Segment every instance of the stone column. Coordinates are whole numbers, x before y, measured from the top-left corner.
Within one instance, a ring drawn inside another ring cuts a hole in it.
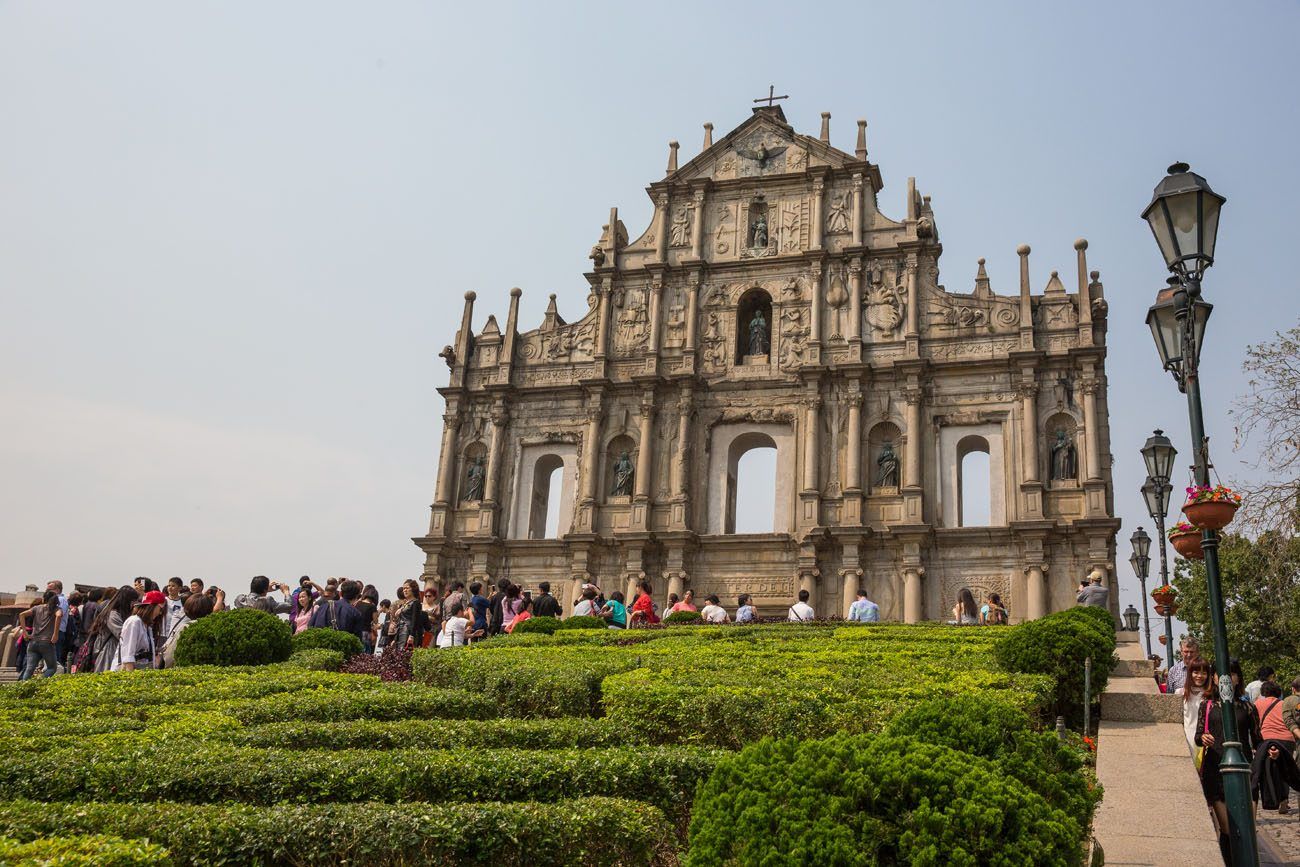
[[[700,285],[698,277],[692,279],[688,290],[687,307],[687,314],[684,351],[688,355],[693,355],[696,347],[698,297]]]
[[[634,491],[636,499],[644,501],[649,498],[651,487],[653,444],[653,422],[654,404],[652,395],[646,395],[640,405],[640,438],[637,461]]]
[[[680,399],[678,404],[679,414],[678,435],[676,453],[673,460],[672,473],[672,490],[675,496],[682,496],[686,494],[687,467],[689,458],[689,433],[691,410],[691,390],[689,386],[683,386]]]
[[[864,399],[858,381],[851,381],[854,391],[848,396],[847,445],[846,474],[848,478],[847,490],[862,490],[861,452],[861,407]]]
[[[1090,376],[1080,381],[1079,388],[1083,395],[1083,403],[1085,430],[1085,478],[1090,481],[1100,480],[1100,463],[1098,423],[1096,405],[1096,392],[1098,388],[1098,380]]]
[[[822,304],[823,292],[822,279],[823,271],[821,262],[813,262],[811,268],[812,293],[809,343],[816,348],[818,359],[822,340]]]
[[[611,314],[610,307],[612,300],[612,281],[606,277],[599,289],[599,321],[594,354],[597,358],[606,356],[609,318]]]
[[[459,412],[447,411],[443,417],[444,424],[441,451],[441,456],[435,500],[436,504],[449,504],[454,495],[455,483],[455,473],[458,461],[457,431],[461,421]]]
[[[1017,391],[1022,401],[1021,435],[1022,443],[1022,482],[1038,482],[1038,446],[1036,401],[1037,385],[1036,381],[1025,381],[1018,384]]]
[[[1047,614],[1047,592],[1045,576],[1048,567],[1044,564],[1037,564],[1026,567],[1025,571],[1027,575],[1027,611],[1026,615],[1029,620],[1041,618]]]
[[[487,471],[485,475],[484,502],[496,503],[497,499],[497,485],[501,460],[501,450],[504,444],[503,430],[509,419],[509,413],[503,401],[499,401],[493,409],[491,414],[492,430],[490,440]]]
[[[912,566],[904,567],[904,593],[903,618],[905,623],[919,623],[924,617],[921,575],[925,574],[923,568]]]
[[[813,182],[812,221],[811,249],[821,249],[823,245],[823,202],[825,186],[824,180],[818,176]]]
[[[1020,337],[1020,349],[1025,350],[1032,350],[1034,346],[1032,308],[1029,268],[1028,258],[1031,251],[1030,246],[1022,244],[1016,249],[1019,259],[1020,303],[1019,307],[1020,315],[1019,331]]]
[[[855,172],[852,177],[852,245],[857,246],[863,245],[863,175]]]
[[[918,260],[917,254],[908,254],[906,260],[906,282],[908,302],[906,331],[905,338],[915,338],[919,337],[918,294],[917,276]]]
[[[848,262],[850,302],[849,309],[850,323],[848,331],[848,338],[851,345],[861,344],[862,306],[862,285],[863,265],[861,257],[855,257]]]
[[[855,600],[857,592],[860,586],[863,572],[862,568],[846,568],[841,570],[842,586],[842,605],[841,616],[847,618],[850,607]]]
[[[582,472],[583,479],[581,496],[584,501],[591,502],[595,500],[597,495],[596,484],[599,472],[600,434],[602,412],[598,405],[590,402],[599,399],[588,394],[587,426],[584,442],[584,452]]]
[[[908,388],[903,391],[907,404],[906,412],[907,438],[904,465],[904,476],[903,483],[905,487],[920,488],[922,484],[921,466],[922,436],[921,405],[923,392],[922,388]]]
[[[656,219],[656,235],[655,239],[656,249],[656,261],[660,263],[666,262],[668,246],[669,197],[667,192],[661,192],[656,199],[657,208]]]
[[[650,326],[649,337],[649,347],[648,351],[651,356],[656,356],[659,350],[661,329],[660,324],[660,303],[663,292],[663,286],[662,279],[657,278],[652,281],[650,288],[649,321]]]
[[[805,398],[804,470],[803,478],[805,491],[815,493],[818,489],[819,431],[819,409],[821,402],[820,396],[812,395]]]
[[[671,571],[667,573],[667,591],[668,595],[676,594],[680,600],[685,589],[686,573],[682,571]],[[667,616],[667,611],[665,611],[663,616]]]
[[[705,208],[705,190],[700,189],[693,192],[694,210],[692,227],[691,256],[695,259],[702,259]]]
[[[799,571],[799,590],[804,590],[808,591],[809,597],[808,603],[816,612],[819,604],[818,591],[818,584],[819,570],[815,568],[801,567]]]

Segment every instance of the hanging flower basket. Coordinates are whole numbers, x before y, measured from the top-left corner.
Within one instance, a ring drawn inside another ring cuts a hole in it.
[[[1192,524],[1203,529],[1218,530],[1227,526],[1232,520],[1242,501],[1242,496],[1222,485],[1211,486],[1204,485],[1186,488],[1188,498],[1181,510]]]
[[[1169,530],[1168,535],[1169,540],[1176,552],[1188,559],[1202,560],[1204,556],[1201,545],[1201,530],[1195,526],[1186,522],[1181,522]]]
[[[1168,606],[1174,604],[1176,596],[1176,590],[1170,585],[1166,584],[1156,588],[1151,592],[1151,596],[1157,605]]]
[[[1155,607],[1158,615],[1163,617],[1176,615],[1179,608],[1177,601],[1166,603],[1157,603]]]

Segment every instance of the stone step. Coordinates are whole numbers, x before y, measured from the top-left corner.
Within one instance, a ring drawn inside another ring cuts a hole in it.
[[[1103,720],[1122,722],[1182,723],[1182,697],[1160,694],[1153,680],[1148,678],[1118,678],[1111,681],[1101,699],[1101,716]],[[1138,686],[1136,682],[1143,682],[1150,687]]]
[[[1153,665],[1149,660],[1141,659],[1137,660],[1121,658],[1112,672],[1111,677],[1142,677],[1151,678],[1154,673]]]

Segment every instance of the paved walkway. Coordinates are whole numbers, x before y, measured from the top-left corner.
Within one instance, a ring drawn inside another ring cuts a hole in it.
[[[1098,733],[1097,773],[1105,795],[1094,822],[1094,836],[1103,848],[1107,867],[1164,867],[1221,867],[1222,862],[1213,826],[1188,749],[1181,721],[1181,698],[1160,694],[1133,633],[1122,633],[1118,650],[1120,662],[1102,697],[1102,718]],[[1261,865],[1300,865],[1300,821],[1295,813],[1285,817],[1261,810],[1258,818]]]

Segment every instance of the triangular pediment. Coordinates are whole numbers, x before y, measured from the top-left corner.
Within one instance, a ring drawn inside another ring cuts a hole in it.
[[[688,181],[705,178],[719,181],[750,177],[763,177],[803,172],[810,166],[827,166],[834,168],[860,162],[852,155],[837,149],[816,138],[796,133],[777,110],[758,109],[752,116],[680,168],[673,176],[674,181]]]

